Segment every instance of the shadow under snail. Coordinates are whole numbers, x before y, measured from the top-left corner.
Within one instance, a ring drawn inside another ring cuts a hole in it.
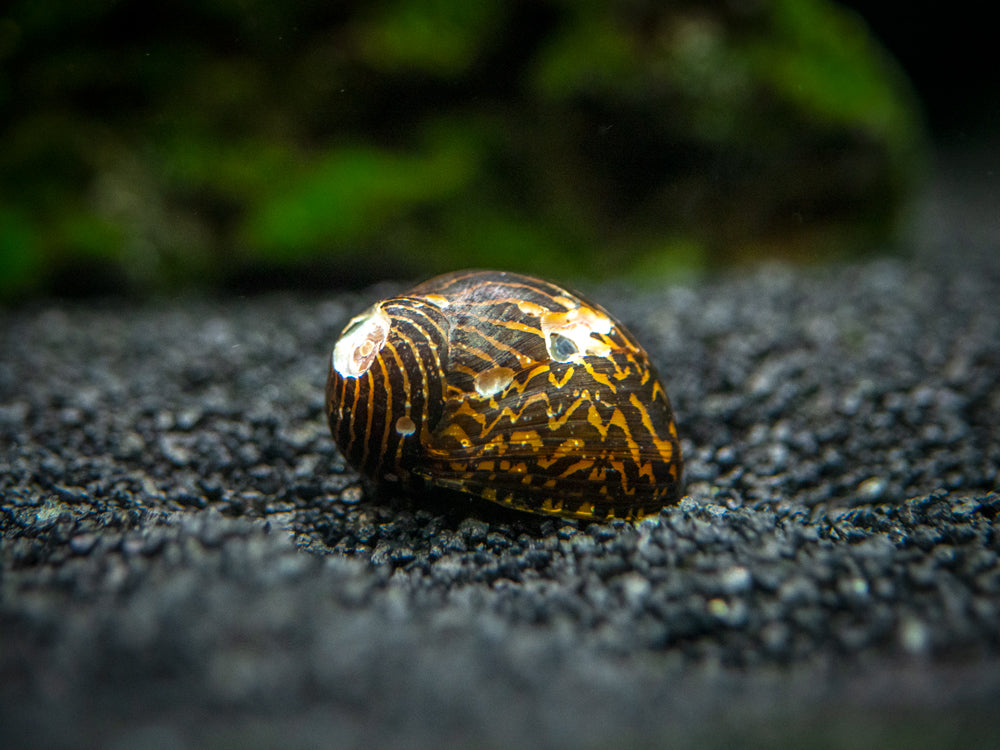
[[[680,500],[682,458],[672,411],[666,393],[646,353],[626,329],[599,306],[549,282],[515,273],[491,271],[461,271],[432,278],[400,295],[377,303],[348,323],[333,350],[326,390],[326,406],[331,433],[344,457],[367,477],[412,488],[430,485],[462,491],[515,509],[579,519],[638,519]]]

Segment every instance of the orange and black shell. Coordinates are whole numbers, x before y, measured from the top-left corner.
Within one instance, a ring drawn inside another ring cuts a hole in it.
[[[520,510],[582,519],[641,518],[680,500],[682,458],[672,411],[665,391],[646,354],[629,332],[603,309],[552,283],[520,274],[492,271],[460,271],[431,279],[398,296],[381,301],[350,321],[334,348],[326,390],[326,405],[331,432],[342,453],[353,466],[370,478],[413,486],[431,485],[463,491]]]

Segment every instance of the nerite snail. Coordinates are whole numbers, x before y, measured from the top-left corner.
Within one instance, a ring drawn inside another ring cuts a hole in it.
[[[669,399],[646,354],[628,331],[601,308],[549,282],[519,274],[490,271],[461,271],[433,278],[400,295],[381,301],[350,321],[334,347],[326,389],[326,405],[331,432],[342,453],[353,466],[371,478],[413,486],[427,484],[464,491],[510,507],[538,513],[588,519],[616,518],[633,519],[654,513],[680,498],[682,459]]]

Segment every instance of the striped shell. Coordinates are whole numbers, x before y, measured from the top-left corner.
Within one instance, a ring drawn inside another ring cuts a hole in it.
[[[432,278],[401,295],[381,301],[350,321],[334,347],[326,390],[326,406],[332,435],[348,462],[369,477],[413,487],[430,485],[460,490],[516,509],[583,519],[640,518],[680,499],[682,464],[680,449],[669,400],[646,354],[628,331],[600,308],[549,282],[519,274],[490,271],[463,271]]]

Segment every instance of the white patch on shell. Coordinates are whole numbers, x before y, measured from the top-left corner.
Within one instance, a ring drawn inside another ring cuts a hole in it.
[[[474,386],[477,393],[484,398],[488,398],[502,391],[512,382],[515,373],[511,368],[503,367],[493,367],[477,374],[474,378]]]
[[[343,377],[359,377],[369,369],[386,342],[391,324],[389,316],[377,305],[350,321],[341,337],[335,345],[332,355],[332,367]]]
[[[549,356],[555,361],[562,362],[577,360],[586,355],[605,357],[610,353],[611,346],[593,336],[598,335],[607,335],[613,330],[613,323],[608,316],[590,307],[577,307],[566,312],[547,312],[540,318],[540,325]],[[573,347],[566,347],[558,344],[560,337],[567,339],[572,342]],[[574,347],[576,351],[566,351]]]

